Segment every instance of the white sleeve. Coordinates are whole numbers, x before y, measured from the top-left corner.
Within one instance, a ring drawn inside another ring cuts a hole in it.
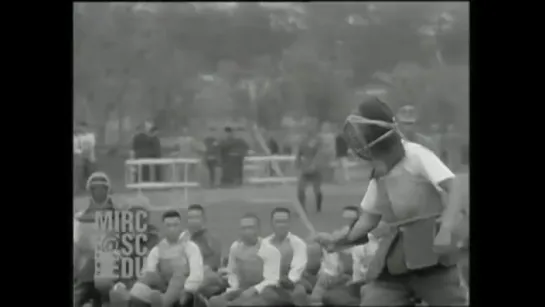
[[[281,255],[280,251],[272,245],[262,242],[258,254],[263,260],[263,281],[258,284],[254,286],[258,293],[261,293],[265,287],[277,285],[280,277]]]
[[[239,288],[239,282],[236,270],[237,270],[236,263],[236,259],[235,255],[238,248],[238,241],[234,241],[230,248],[227,266],[227,278],[230,290],[234,290]]]
[[[289,273],[288,274],[288,278],[294,283],[299,281],[306,267],[308,260],[307,245],[303,240],[296,236],[292,236],[289,238],[293,251],[293,256]]]
[[[364,266],[362,254],[362,246],[354,246],[351,251],[353,262],[353,273],[352,280],[353,282],[357,282],[363,280],[365,277],[364,271],[365,271],[363,267]]]
[[[73,224],[73,237],[74,243],[80,242],[79,241],[81,237],[80,224],[80,222],[76,219],[74,219]]]
[[[417,151],[418,159],[418,167],[421,174],[438,188],[438,184],[444,180],[454,178],[455,176],[451,170],[430,150],[422,146],[418,146],[419,150]]]
[[[96,144],[96,138],[94,133],[91,133],[89,136],[90,156],[91,160],[94,161],[96,160],[95,150]]]
[[[377,197],[378,199],[378,192],[377,183],[375,179],[371,179],[368,186],[366,193],[361,202],[360,206],[362,210],[373,214],[377,214],[381,215],[381,211],[377,208],[378,204]]]
[[[159,262],[159,250],[157,246],[154,246],[149,253],[144,267],[142,272],[156,272]]]
[[[190,270],[189,275],[186,280],[184,285],[184,289],[190,292],[194,292],[198,290],[202,283],[204,278],[204,268],[202,255],[198,246],[192,241],[188,241],[186,244],[185,251],[188,261]]]
[[[74,153],[77,154],[81,154],[82,151],[81,146],[80,138],[78,136],[74,136],[74,141],[73,139],[74,145]]]

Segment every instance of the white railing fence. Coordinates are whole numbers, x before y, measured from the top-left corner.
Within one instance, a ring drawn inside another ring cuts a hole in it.
[[[125,161],[125,185],[127,189],[132,190],[145,191],[167,189],[184,189],[184,198],[187,204],[188,198],[188,188],[199,188],[201,184],[197,181],[190,181],[190,175],[191,169],[199,169],[201,160],[200,159],[182,158],[159,158],[157,159],[133,159]],[[160,167],[161,178],[158,178],[159,167]]]

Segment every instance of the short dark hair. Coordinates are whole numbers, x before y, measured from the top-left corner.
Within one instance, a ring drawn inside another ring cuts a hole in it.
[[[162,216],[162,219],[163,221],[168,218],[177,218],[181,219],[181,215],[178,211],[174,210],[167,210],[169,211],[164,212]]]
[[[191,204],[190,206],[189,204],[187,211],[200,211],[204,217],[205,214],[205,210],[204,207],[200,204]]]
[[[281,212],[289,214],[288,215],[288,217],[291,217],[291,210],[289,208],[283,207],[277,207],[273,209],[271,213],[271,219],[273,218],[274,214]]]
[[[249,212],[251,213],[246,213],[240,218],[243,219],[250,218],[255,220],[258,226],[260,226],[261,222],[260,218],[254,213],[253,213]]]
[[[357,213],[359,216],[360,212],[360,208],[358,206],[352,205],[348,205],[350,206],[345,206],[343,209],[343,211],[353,211]]]

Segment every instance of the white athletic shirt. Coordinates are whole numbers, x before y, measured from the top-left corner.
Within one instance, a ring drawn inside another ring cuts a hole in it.
[[[84,134],[74,135],[74,153],[81,154],[90,160],[95,162],[95,151],[96,139],[94,133],[86,133]]]
[[[403,141],[406,154],[402,161],[397,164],[385,177],[391,176],[401,169],[405,170],[416,177],[423,177],[434,185],[436,189],[441,190],[438,184],[443,181],[450,178],[456,177],[449,168],[430,150],[419,144],[407,141]],[[376,180],[372,179],[369,184],[367,191],[361,202],[360,206],[364,211],[375,214],[381,214],[381,210],[377,207],[382,203],[376,201],[379,194]],[[411,211],[415,208],[404,208],[401,210],[394,210],[398,212]],[[379,184],[384,184],[386,189],[393,188],[388,186],[386,182],[381,180]]]
[[[82,152],[82,150],[79,136],[76,134],[74,134],[73,139],[74,150],[73,153],[77,155],[80,155]]]

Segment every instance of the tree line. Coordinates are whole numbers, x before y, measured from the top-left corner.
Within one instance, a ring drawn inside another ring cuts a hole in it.
[[[369,85],[385,87],[388,93],[387,101],[395,107],[405,104],[420,105],[422,121],[467,126],[469,95],[468,42],[469,38],[468,3],[303,3],[279,4],[241,3],[231,6],[187,2],[180,3],[77,3],[74,8],[74,97],[76,114],[101,128],[109,119],[130,117],[137,121],[152,117],[166,128],[174,129],[196,118],[242,117],[258,121],[264,127],[276,128],[285,116],[310,116],[322,121],[340,121],[359,98],[353,93]]]

